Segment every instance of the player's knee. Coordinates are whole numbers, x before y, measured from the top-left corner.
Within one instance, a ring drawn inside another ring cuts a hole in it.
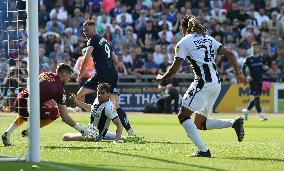
[[[188,119],[191,119],[191,115],[193,112],[186,108],[182,107],[178,114],[178,118],[180,123],[181,124]]]
[[[259,97],[255,97],[254,100],[257,105],[258,103],[259,105],[260,101]]]
[[[207,130],[206,125],[206,119],[207,121],[206,117],[205,117],[201,115],[197,114],[196,113],[194,122],[197,128],[197,129],[202,130]]]
[[[55,120],[60,117],[60,115],[57,107],[53,107],[49,109],[50,111],[50,117],[49,118],[54,121]]]

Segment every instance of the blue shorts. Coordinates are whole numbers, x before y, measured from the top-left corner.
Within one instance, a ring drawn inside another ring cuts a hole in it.
[[[260,96],[262,91],[262,81],[253,81],[249,82],[250,91],[250,95],[255,96]]]
[[[107,74],[103,76],[97,75],[95,75],[86,81],[86,83],[82,86],[85,88],[89,89],[94,90],[96,91],[97,89],[97,85],[100,83],[108,83],[111,87],[111,94],[118,94],[119,96],[119,92],[117,88],[118,76],[117,74]]]

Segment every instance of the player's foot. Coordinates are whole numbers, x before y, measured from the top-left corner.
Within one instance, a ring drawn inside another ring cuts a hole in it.
[[[21,132],[22,137],[28,137],[29,135],[29,133],[28,129],[26,129]]]
[[[245,120],[248,120],[248,113],[247,109],[242,109],[243,117]]]
[[[193,157],[211,157],[211,153],[209,149],[205,152],[199,151],[198,152],[193,154]]]
[[[234,128],[238,138],[238,140],[240,143],[243,139],[245,134],[244,133],[244,127],[243,129],[244,119],[241,117],[240,117],[236,119],[232,127]]]
[[[11,146],[10,137],[10,135],[6,132],[4,132],[2,136],[2,139],[4,146]]]
[[[131,128],[127,131],[129,137],[130,136],[137,136],[135,132],[134,132],[132,128]]]
[[[259,116],[261,121],[265,121],[269,119],[263,114],[260,114]]]

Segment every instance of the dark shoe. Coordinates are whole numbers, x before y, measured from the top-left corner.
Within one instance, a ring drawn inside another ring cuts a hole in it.
[[[198,152],[193,154],[194,157],[211,157],[211,153],[209,149],[205,152],[199,151]]]
[[[4,146],[11,146],[10,137],[6,131],[2,136],[2,139]]]
[[[29,132],[26,128],[26,130],[23,130],[21,133],[22,137],[28,137],[29,136]]]
[[[240,117],[236,119],[232,127],[234,128],[238,138],[238,140],[240,143],[243,139],[245,134],[244,132],[244,128],[243,126],[244,122],[244,118]]]

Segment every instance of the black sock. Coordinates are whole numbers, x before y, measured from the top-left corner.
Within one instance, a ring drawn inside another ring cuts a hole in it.
[[[260,101],[259,97],[256,97],[255,100],[255,105],[257,113],[261,113],[261,110]]]
[[[247,110],[251,110],[255,104],[255,99],[254,99],[250,101],[247,107]]]
[[[125,112],[120,108],[117,108],[117,113],[120,120],[122,124],[122,125],[125,129],[127,132],[130,128],[131,130],[131,127],[128,119]]]

